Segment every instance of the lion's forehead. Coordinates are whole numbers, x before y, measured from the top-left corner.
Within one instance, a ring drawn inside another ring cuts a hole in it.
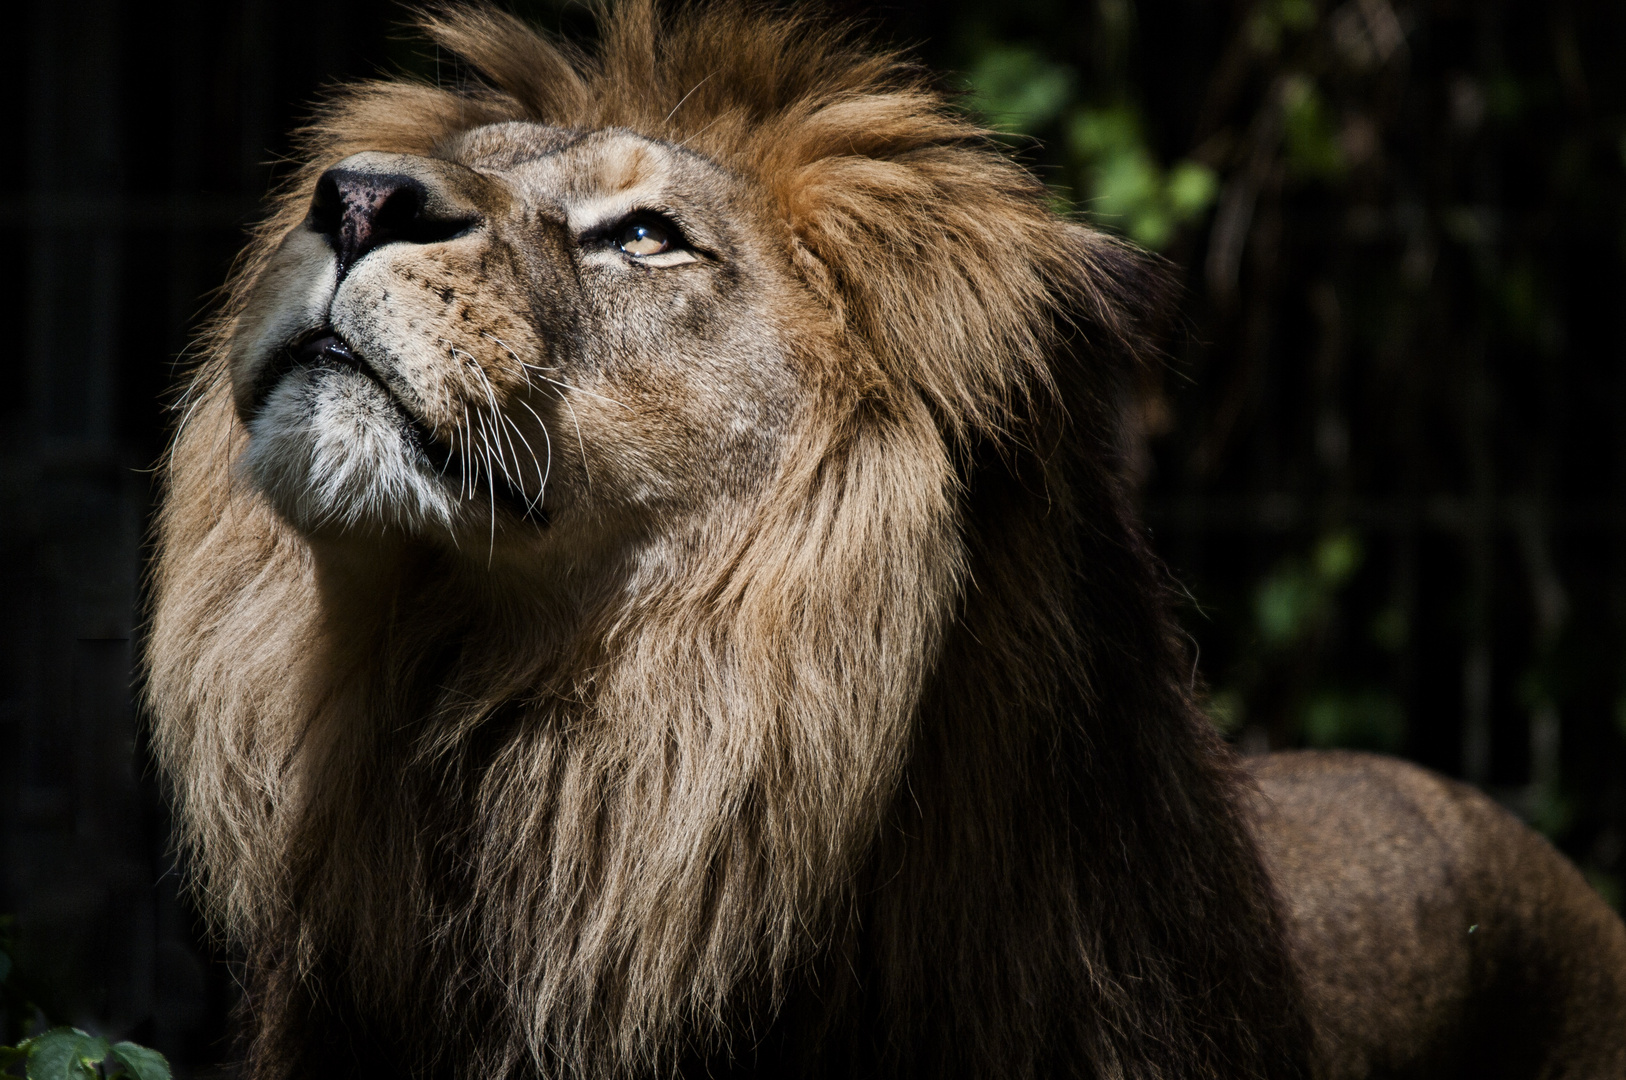
[[[462,132],[445,150],[445,156],[473,168],[487,170],[508,171],[525,162],[557,153],[585,137],[581,132],[535,122],[511,121],[485,125]]]
[[[733,184],[733,176],[715,163],[684,148],[618,128],[583,131],[517,121],[482,126],[465,133],[450,148],[449,158],[501,181],[532,201],[554,205],[564,214],[573,230],[587,229],[633,210],[679,201],[689,202],[698,194],[719,197]]]

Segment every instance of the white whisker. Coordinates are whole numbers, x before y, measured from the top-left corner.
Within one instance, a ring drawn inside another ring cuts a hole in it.
[[[548,463],[548,475],[551,476],[551,438],[547,424],[526,401],[521,399],[518,403],[531,414],[538,424],[546,440]],[[589,491],[591,486],[590,474],[588,480]],[[585,455],[584,457],[584,473],[586,469]],[[578,425],[578,438],[580,438],[579,427]],[[546,479],[544,479],[544,490],[546,483]]]
[[[599,399],[629,411],[634,411],[628,406],[612,398],[590,391],[581,388],[549,376],[543,375],[544,380],[556,386],[571,390],[585,395]]]
[[[488,495],[490,507],[490,528],[488,552],[488,570],[494,559],[496,506],[494,487],[494,475],[488,463],[487,475],[488,487]]]
[[[679,147],[688,148],[690,143],[723,119],[726,113],[719,116],[696,131],[679,143]]]
[[[515,434],[526,447],[539,476],[539,492],[535,500],[527,500],[527,513],[532,512],[541,502],[544,496],[548,477],[531,446],[515,422],[504,415],[503,421],[512,428]],[[551,444],[548,448],[549,468],[551,468]],[[544,425],[543,429],[544,439],[548,438],[547,431]]]
[[[570,412],[577,436],[579,452],[581,457],[588,492],[591,493],[592,482],[583,438],[578,418],[574,410],[573,405],[562,392],[559,396],[560,400]]]
[[[471,457],[473,434],[469,416],[467,402],[463,400],[462,405],[463,414],[462,435],[462,448],[460,452],[460,469],[461,477],[460,481],[459,498],[463,499],[467,497],[470,481]]]
[[[475,368],[484,387],[491,409],[492,415],[496,420],[507,421],[498,404],[494,390],[488,378],[482,369]],[[513,454],[515,469],[519,468],[519,457],[511,439],[507,437],[506,428],[494,422],[497,431],[507,443],[509,452]],[[503,459],[505,477],[511,480],[515,478],[508,473],[506,465],[506,459]],[[499,457],[501,457],[501,450],[499,444]]]

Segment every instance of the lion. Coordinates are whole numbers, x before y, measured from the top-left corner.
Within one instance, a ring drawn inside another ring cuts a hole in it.
[[[669,13],[632,0],[604,14],[597,51],[580,53],[485,7],[429,13],[422,29],[477,74],[456,88],[380,80],[340,91],[304,134],[297,168],[239,263],[183,401],[165,472],[145,655],[145,696],[192,883],[213,928],[243,956],[243,1074],[256,1080],[337,1076],[1306,1077],[1340,1029],[1307,960],[1327,941],[1271,881],[1315,895],[1290,829],[1271,830],[1247,774],[1204,717],[1162,573],[1131,511],[1119,404],[1156,337],[1170,289],[1155,262],[1057,213],[1043,187],[911,64],[812,18],[727,2]]]

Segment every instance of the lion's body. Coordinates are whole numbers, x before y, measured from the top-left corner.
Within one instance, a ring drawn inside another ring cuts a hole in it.
[[[169,463],[147,653],[148,701],[200,895],[217,927],[247,955],[247,1074],[255,1080],[333,1076],[874,1076],[1305,1077],[1310,1036],[1277,904],[1245,822],[1241,773],[1196,706],[1160,575],[1128,510],[1116,411],[1160,284],[1134,254],[1053,214],[1041,189],[910,70],[809,25],[723,5],[663,22],[635,2],[609,17],[596,59],[571,56],[506,17],[469,12],[429,26],[488,81],[459,91],[381,82],[342,95],[307,134],[306,161],[249,253],[199,369]]]
[[[1578,872],[1546,842],[1481,793],[1399,761],[1364,754],[1298,752],[1251,760],[1260,789],[1254,820],[1267,865],[1286,900],[1287,921],[1325,1050],[1328,1080],[1392,1077],[1421,1080],[1626,1077],[1626,928]]]

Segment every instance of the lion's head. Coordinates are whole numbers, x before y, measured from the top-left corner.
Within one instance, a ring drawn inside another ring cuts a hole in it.
[[[743,177],[691,149],[620,127],[587,131],[516,119],[449,133],[428,154],[358,152],[321,173],[306,219],[284,235],[253,282],[232,339],[231,378],[237,411],[249,434],[244,466],[254,485],[301,532],[413,538],[491,561],[499,534],[507,558],[563,574],[715,520],[722,503],[758,500],[781,461],[804,385],[836,329],[797,278],[776,212]]]
[[[558,1068],[596,1077],[740,1058],[776,1069],[1031,1073],[1077,1057],[1104,1068],[1202,1061],[1262,1070],[1291,1056],[1274,922],[1211,738],[1187,699],[1157,580],[1123,505],[1115,402],[1157,287],[1140,258],[1055,213],[1042,188],[911,67],[810,22],[723,3],[668,19],[635,2],[606,17],[599,52],[577,56],[502,14],[476,10],[426,18],[425,28],[481,75],[458,89],[382,81],[343,92],[306,133],[304,162],[249,250],[185,402],[168,470],[147,662],[149,704],[204,906],[249,959],[256,1075],[318,1075],[332,1045],[472,1076]]]

